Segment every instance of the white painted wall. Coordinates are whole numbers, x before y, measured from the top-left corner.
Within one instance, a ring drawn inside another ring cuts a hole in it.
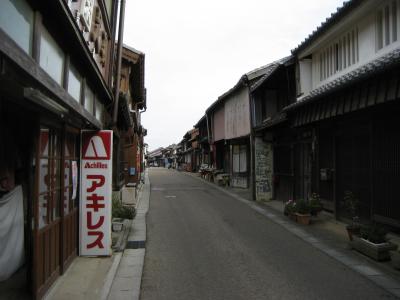
[[[313,75],[313,60],[311,59],[303,59],[299,61],[300,75],[300,93],[304,94],[308,94],[312,89],[313,83],[312,79]]]
[[[322,36],[298,55],[299,60],[312,54],[312,70],[309,75],[305,72],[300,72],[300,76],[311,76],[311,91],[334,80],[343,75],[354,70],[367,63],[395,49],[400,47],[400,1],[397,0],[397,41],[385,46],[381,49],[377,51],[376,42],[376,14],[378,10],[388,3],[392,3],[392,1],[386,0],[367,0],[344,19],[329,30]],[[319,54],[329,45],[335,42],[339,38],[353,28],[358,28],[358,38],[359,60],[358,62],[339,71],[325,79],[320,80],[320,65]],[[302,88],[303,96],[307,95],[309,91]],[[307,82],[308,79],[300,78],[300,83]]]

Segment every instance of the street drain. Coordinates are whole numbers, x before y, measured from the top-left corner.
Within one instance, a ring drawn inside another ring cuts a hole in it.
[[[128,241],[125,248],[128,249],[141,249],[145,248],[145,245],[146,241]]]

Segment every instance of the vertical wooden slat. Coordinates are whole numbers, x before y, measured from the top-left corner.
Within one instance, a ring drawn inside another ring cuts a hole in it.
[[[361,109],[367,107],[368,96],[369,90],[369,83],[367,82],[362,86],[361,90],[360,99],[359,108]]]
[[[382,79],[379,82],[379,86],[376,100],[376,104],[380,104],[385,102],[387,95],[387,82],[389,81],[384,78],[380,78]]]
[[[337,98],[331,98],[331,104],[330,113],[330,117],[335,117],[337,113],[337,106],[338,98],[340,98],[340,96],[339,94]]]
[[[55,245],[56,243],[56,259],[55,261],[56,265],[56,269],[59,273],[62,269],[61,248],[62,242],[61,244],[61,239],[62,235],[60,234],[61,230],[61,222],[58,222],[58,223],[55,229],[56,240]]]
[[[326,105],[324,101],[321,101],[320,105],[319,116],[319,120],[322,120],[324,118],[324,114]]]
[[[347,113],[350,112],[351,103],[352,99],[352,92],[349,90],[348,89],[346,95],[343,109],[343,113]]]
[[[337,175],[338,171],[337,160],[337,135],[334,133],[332,136],[332,150],[333,156],[332,154],[333,162],[333,173],[332,177],[333,185],[333,193],[332,191],[333,196],[334,206],[333,205],[334,211],[333,211],[335,219],[338,219],[338,208],[337,189]]]
[[[370,106],[375,105],[376,101],[377,91],[378,87],[376,81],[371,81],[371,86],[370,84],[368,96],[367,106]]]
[[[53,274],[53,273],[57,267],[57,261],[58,255],[57,246],[57,240],[58,236],[57,232],[58,226],[55,224],[54,224],[51,229],[51,237],[52,251],[51,255],[52,259],[51,262],[52,265],[51,270],[51,274]]]
[[[65,170],[66,156],[65,149],[67,141],[66,126],[65,128],[65,124],[60,137],[61,139],[61,149],[60,153],[61,157],[60,166],[60,189],[59,199],[55,200],[60,202],[60,211],[59,213],[60,217],[60,221],[57,232],[58,233],[57,240],[58,240],[57,247],[57,264],[60,268],[61,274],[64,273],[64,262],[68,255],[67,256],[65,241],[65,208],[64,210],[65,201],[69,201],[69,194],[66,199],[64,198],[65,192],[65,187],[69,186],[69,182],[65,184]],[[81,92],[81,97],[84,98],[82,94]]]
[[[374,146],[373,148],[374,142],[374,136],[373,134],[374,124],[373,120],[370,120],[369,125],[369,147],[370,155],[369,157],[370,161],[370,165],[369,169],[370,173],[369,175],[370,187],[370,215],[373,216],[374,210],[374,182],[373,178],[374,174],[373,162],[374,154]]]
[[[40,174],[39,172],[40,168],[38,167],[40,164],[40,126],[36,132],[36,148],[35,167],[36,165],[35,174],[35,178],[33,203],[33,215],[34,219],[33,238],[33,261],[32,280],[33,278],[32,293],[36,299],[37,297],[37,293],[40,285],[42,274],[41,269],[40,271],[39,266],[42,266],[41,261],[41,251],[39,242],[40,238],[38,227],[39,209],[39,179]]]
[[[42,285],[43,281],[44,270],[43,257],[43,253],[44,249],[43,248],[42,235],[37,235],[36,239],[35,240],[36,247],[34,263],[35,263],[36,267],[34,271],[36,275],[32,277],[34,277],[36,282],[35,287],[35,293],[38,288]]]
[[[397,74],[392,74],[390,77],[388,85],[388,88],[386,100],[388,101],[395,100],[396,98],[396,92],[399,78]]]
[[[72,241],[72,231],[71,224],[72,226],[71,219],[71,214],[69,214],[68,217],[67,221],[66,219],[67,233],[66,248],[67,254],[66,258],[70,256],[72,251],[71,247]]]
[[[44,277],[43,284],[50,275],[50,252],[51,248],[49,236],[49,230],[45,230],[43,235],[44,235],[43,243],[44,245],[44,258],[43,256],[44,262]]]
[[[360,99],[361,92],[361,88],[360,86],[356,86],[354,87],[353,88],[353,94],[351,106],[351,111],[355,111],[359,109]]]
[[[34,18],[33,34],[32,49],[32,56],[35,61],[39,63],[40,57],[40,42],[42,27],[42,18],[41,14],[37,11],[35,11]]]

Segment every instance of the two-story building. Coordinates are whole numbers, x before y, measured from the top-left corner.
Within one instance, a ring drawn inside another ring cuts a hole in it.
[[[147,156],[147,161],[149,166],[157,167],[162,166],[163,166],[164,162],[163,155],[163,147],[159,147],[159,148],[149,152]]]
[[[183,147],[182,152],[182,169],[186,171],[191,172],[192,171],[193,161],[193,157],[192,138],[192,131],[194,130],[188,130],[183,137],[182,142]]]
[[[397,185],[400,179],[399,166],[399,153],[400,133],[397,122],[400,111],[399,98],[400,28],[400,2],[396,0],[376,1],[372,0],[364,1],[353,0],[347,2],[340,8],[292,52],[297,61],[296,71],[297,101],[283,110],[292,117],[292,126],[297,129],[297,144],[295,162],[303,167],[303,173],[296,178],[297,182],[296,196],[304,198],[312,191],[317,191],[327,206],[339,217],[346,217],[343,200],[345,190],[353,192],[360,201],[360,214],[363,219],[376,221],[397,227],[400,226],[400,207],[397,198]]]
[[[212,160],[214,169],[221,170],[230,176],[230,185],[233,187],[248,188],[252,187],[253,177],[252,172],[253,159],[251,154],[253,151],[253,139],[251,122],[252,116],[250,106],[250,90],[253,85],[269,72],[269,66],[267,65],[251,71],[242,76],[235,86],[219,97],[206,111],[206,119],[207,123],[210,147],[213,156]]]
[[[288,118],[286,113],[281,110],[296,100],[295,87],[295,66],[293,57],[289,56],[267,65],[265,74],[250,87],[252,118],[253,150],[254,164],[251,169],[254,170],[253,193],[253,199],[260,201],[267,201],[273,199],[288,199],[293,197],[294,181],[295,171],[291,163],[293,154],[293,131],[290,127]]]
[[[126,204],[136,204],[136,188],[140,181],[142,176],[143,138],[146,134],[146,131],[141,124],[141,111],[146,109],[146,91],[144,83],[145,54],[131,47],[124,45],[122,51],[121,73],[120,74],[119,112],[117,122],[117,129],[118,135],[115,135],[114,147],[115,151],[114,160],[114,194],[122,195],[122,202]]]
[[[115,102],[113,95],[114,49],[119,2],[108,0],[79,0],[75,1],[51,0],[42,1],[20,0],[2,0],[0,5],[0,174],[2,203],[0,213],[8,217],[0,220],[2,231],[8,234],[1,239],[0,281],[15,280],[22,285],[16,290],[36,299],[41,298],[60,274],[64,273],[77,254],[78,244],[80,136],[81,129],[108,129],[112,119],[110,114]],[[12,298],[16,295],[3,291],[2,296]]]
[[[194,126],[198,131],[197,139],[198,147],[195,153],[196,159],[195,157],[197,171],[201,166],[202,165],[211,165],[210,156],[210,149],[208,137],[207,120],[205,115],[197,122],[198,123]]]

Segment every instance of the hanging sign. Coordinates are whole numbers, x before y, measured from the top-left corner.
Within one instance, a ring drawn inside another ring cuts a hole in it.
[[[81,132],[81,158],[80,209],[80,256],[106,256],[111,255],[111,221],[112,199],[112,156],[113,132],[108,130],[96,131],[87,131],[85,130]]]

